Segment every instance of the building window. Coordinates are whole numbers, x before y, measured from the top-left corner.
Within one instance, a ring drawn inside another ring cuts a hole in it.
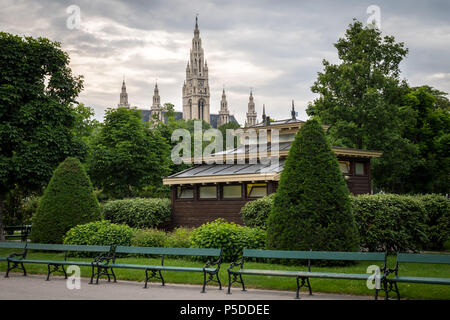
[[[365,175],[365,164],[360,162],[356,162],[355,165],[355,175]]]
[[[191,186],[178,186],[177,189],[177,199],[191,199],[194,197],[193,194],[193,187]]]
[[[216,199],[217,197],[217,187],[215,186],[200,186],[199,189],[199,198],[202,199]]]
[[[348,161],[339,161],[339,165],[340,167],[341,173],[345,174],[349,174],[350,172],[350,162]]]
[[[261,184],[247,184],[247,198],[259,198],[263,197],[267,195],[267,184],[263,183]]]
[[[241,185],[224,185],[222,191],[223,189],[223,198],[226,199],[241,199],[242,197],[242,189]]]

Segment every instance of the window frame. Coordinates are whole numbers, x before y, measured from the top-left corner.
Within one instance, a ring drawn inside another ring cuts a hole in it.
[[[218,191],[219,189],[217,184],[206,184],[204,185],[198,185],[197,188],[197,195],[196,199],[200,201],[210,201],[219,200]],[[215,198],[201,198],[201,190],[200,192],[201,187],[215,187],[216,189]]]
[[[244,189],[243,186],[245,184],[239,183],[232,183],[228,184],[222,184],[220,190],[221,194],[220,195],[220,200],[229,201],[243,200],[244,199],[243,194]],[[224,187],[228,187],[226,186],[240,186],[241,188],[241,194],[239,198],[225,198],[224,195]]]
[[[256,199],[260,199],[264,197],[250,197],[247,191],[248,187],[248,185],[257,184],[265,184],[266,186],[266,194],[265,196],[269,195],[269,184],[266,182],[262,182],[260,183],[256,182],[254,183],[247,183],[246,182],[244,191],[245,193],[245,199],[249,199],[253,200]]]

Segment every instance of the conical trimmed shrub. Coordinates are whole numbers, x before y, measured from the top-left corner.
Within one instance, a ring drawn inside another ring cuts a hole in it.
[[[348,188],[339,168],[337,158],[326,139],[324,130],[316,120],[308,120],[300,129],[291,147],[282,172],[278,189],[275,196],[274,204],[268,219],[267,240],[267,245],[269,249],[288,250],[345,251],[354,251],[359,249],[357,230],[351,210],[351,205]]]
[[[46,189],[35,214],[32,219],[32,223],[31,238],[32,242],[47,243],[62,243],[65,233],[72,227],[101,219],[101,214],[99,204],[95,194],[90,180],[85,170],[78,159],[69,157],[57,167]]]

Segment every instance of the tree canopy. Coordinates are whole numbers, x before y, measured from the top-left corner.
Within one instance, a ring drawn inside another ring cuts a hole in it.
[[[318,73],[318,77],[311,89],[320,96],[307,107],[307,114],[328,125],[328,138],[333,145],[353,148],[379,150],[383,151],[383,157],[372,160],[373,180],[376,187],[385,191],[403,193],[448,192],[450,170],[448,165],[448,131],[449,103],[444,93],[428,87],[420,89],[410,88],[406,80],[400,80],[400,64],[409,51],[402,42],[398,43],[392,36],[382,36],[381,31],[371,26],[364,27],[360,21],[354,21],[335,45],[340,61],[337,65],[323,60],[324,71]]]
[[[105,116],[105,120],[99,131],[98,135],[93,143],[93,149],[92,154],[88,161],[88,171],[95,185],[101,188],[105,194],[115,198],[124,198],[139,195],[147,186],[157,187],[162,185],[161,177],[166,176],[169,172],[170,151],[167,142],[161,135],[158,130],[151,130],[148,125],[143,123],[140,111],[135,109],[119,108],[115,109],[108,109]]]
[[[2,230],[3,202],[9,190],[17,187],[24,192],[39,191],[48,183],[56,166],[68,156],[84,157],[86,150],[86,146],[73,132],[75,121],[75,114],[72,106],[83,87],[82,76],[73,76],[69,64],[69,57],[60,47],[59,43],[43,38],[22,37],[0,32],[0,237],[4,236]]]

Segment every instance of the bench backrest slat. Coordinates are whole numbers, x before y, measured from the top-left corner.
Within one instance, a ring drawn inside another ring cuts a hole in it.
[[[116,246],[115,253],[140,254],[168,255],[198,256],[205,256],[216,257],[220,256],[220,249],[206,248],[175,248],[153,247],[138,247],[120,246]]]
[[[339,252],[317,251],[293,251],[271,250],[266,250],[244,249],[243,254],[244,257],[253,258],[263,258],[286,259],[294,259],[317,260],[338,260],[361,261],[385,261],[386,253],[353,252]]]
[[[79,245],[57,244],[49,244],[33,243],[29,243],[26,249],[33,250],[38,250],[55,251],[86,252],[110,252],[110,246],[87,245]]]
[[[0,242],[0,248],[5,249],[24,249],[26,245],[26,243],[14,242]]]
[[[397,256],[397,262],[418,263],[443,264],[450,264],[450,254],[419,254],[403,253],[399,253]]]

